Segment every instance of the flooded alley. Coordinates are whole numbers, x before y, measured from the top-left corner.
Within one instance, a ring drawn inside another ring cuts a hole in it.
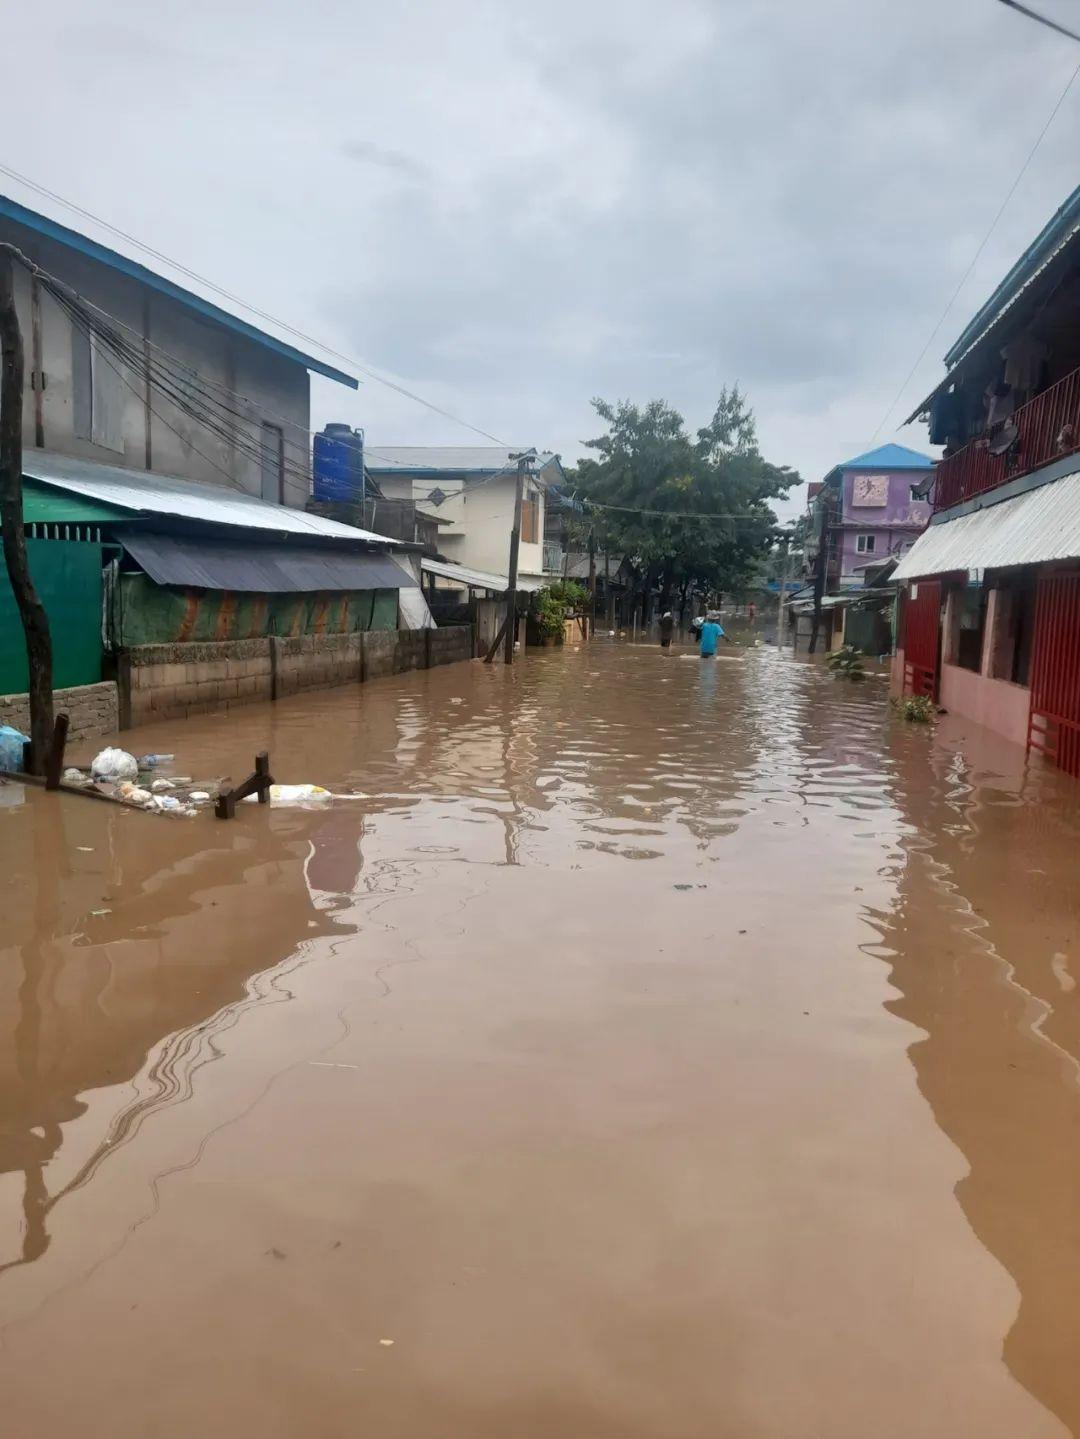
[[[345,797],[320,812],[243,806],[234,822],[171,819],[11,785],[0,790],[0,1393],[11,1439],[213,1439],[372,1436],[388,1439],[1060,1439],[1080,1432],[1080,889],[1075,881],[1080,783],[1022,764],[1022,752],[946,717],[935,728],[906,725],[891,711],[881,674],[856,685],[762,647],[715,660],[601,640],[503,665],[461,664],[125,733],[125,749],[173,751],[184,774],[244,774],[262,748],[281,782],[316,782]]]

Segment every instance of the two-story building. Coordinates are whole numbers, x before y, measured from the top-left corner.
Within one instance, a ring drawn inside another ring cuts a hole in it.
[[[0,241],[15,248],[2,256],[12,267],[15,307],[25,354],[22,430],[25,507],[31,573],[52,621],[55,688],[92,686],[114,671],[119,652],[164,643],[292,640],[398,626],[400,591],[418,592],[418,559],[390,538],[305,511],[310,497],[310,372],[355,389],[357,380],[125,256],[10,199],[0,195]],[[19,695],[27,685],[25,643],[5,569],[0,565],[0,695]],[[193,676],[172,708],[184,713],[197,705],[196,686],[207,686],[205,699],[257,696],[249,674],[210,694],[210,680]]]
[[[489,574],[506,576],[515,503],[516,465],[512,457],[518,450],[490,446],[444,447],[371,445],[366,451],[366,467],[387,499],[414,500],[418,511],[441,520],[438,537],[439,552],[453,564]],[[540,452],[532,464],[524,495],[519,552],[519,588],[536,589],[561,574],[561,556],[544,555],[546,491],[566,480],[558,455]]]
[[[971,718],[1080,776],[1080,187],[1042,230],[969,323],[946,357],[947,374],[911,415],[929,419],[931,441],[947,447],[932,483],[932,523],[896,568],[895,577],[903,585],[903,615],[893,684],[904,692],[930,695],[948,710]]]

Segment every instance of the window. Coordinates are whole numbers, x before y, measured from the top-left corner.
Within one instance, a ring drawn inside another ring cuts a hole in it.
[[[951,641],[948,647],[947,657],[951,663],[977,673],[981,672],[984,627],[988,592],[981,583],[959,588],[952,593],[953,612]]]
[[[923,501],[926,497],[921,492],[921,483],[919,484],[911,484],[909,488],[909,497],[910,501],[915,502]]]
[[[283,504],[285,499],[284,488],[284,451],[283,430],[279,426],[263,422],[261,428],[261,497],[273,503]]]
[[[540,503],[539,494],[531,493],[524,497],[522,506],[521,541],[525,543],[535,543],[539,542],[540,526]]]
[[[123,452],[122,417],[125,385],[119,360],[104,351],[95,337],[80,327],[72,325],[72,394],[74,435],[93,444],[118,452]]]
[[[856,541],[857,554],[874,554],[876,547],[876,536],[873,534],[858,534]]]

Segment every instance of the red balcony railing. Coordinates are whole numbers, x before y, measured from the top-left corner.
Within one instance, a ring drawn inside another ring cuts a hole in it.
[[[977,439],[939,463],[936,470],[933,507],[940,512],[1031,471],[1052,460],[1080,449],[1080,369],[1076,369],[1057,383],[1015,411],[1011,421],[1018,429],[1017,439],[1004,453],[993,454],[985,438]]]

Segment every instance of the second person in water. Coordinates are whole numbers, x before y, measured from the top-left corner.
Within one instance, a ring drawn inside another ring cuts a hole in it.
[[[720,623],[718,613],[710,610],[707,614],[700,631],[700,646],[699,653],[701,657],[712,657],[716,655],[718,641],[723,638],[727,643],[731,643]]]

